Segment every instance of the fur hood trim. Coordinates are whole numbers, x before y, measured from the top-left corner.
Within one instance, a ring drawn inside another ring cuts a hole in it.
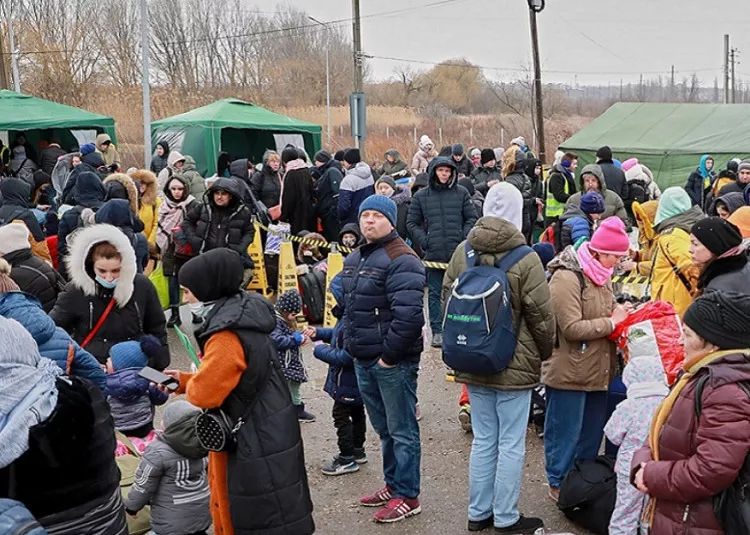
[[[118,182],[126,189],[131,210],[135,216],[139,213],[138,203],[139,195],[137,188],[132,178],[125,174],[119,173],[115,173],[104,179],[103,184],[105,185],[111,182]]]
[[[157,194],[157,176],[149,170],[139,169],[131,174],[131,178],[142,185],[146,188],[141,197],[141,201],[142,205],[154,206],[156,204]]]
[[[88,272],[86,266],[87,260],[93,247],[102,242],[108,242],[114,246],[122,257],[122,266],[119,280],[114,291],[114,297],[119,308],[125,307],[132,297],[134,292],[134,281],[137,271],[135,253],[130,241],[124,233],[116,227],[106,224],[98,224],[86,227],[76,232],[72,239],[66,261],[70,282],[88,296],[94,296],[97,292],[97,286],[95,280]]]

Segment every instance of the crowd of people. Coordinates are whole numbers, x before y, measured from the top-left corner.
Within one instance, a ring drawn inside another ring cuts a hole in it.
[[[558,152],[548,174],[521,136],[507,148],[437,147],[424,135],[409,165],[395,149],[371,166],[355,148],[309,155],[300,146],[266,151],[259,163],[221,153],[214,177],[201,177],[192,158],[159,141],[150,168],[121,171],[118,151],[105,133],[69,154],[50,138],[38,155],[21,134],[6,151],[0,193],[0,514],[16,527],[32,518],[51,534],[123,535],[134,520],[146,514],[157,535],[245,534],[306,534],[315,532],[300,424],[318,420],[305,406],[301,385],[308,380],[302,346],[315,341],[313,356],[330,366],[324,388],[331,397],[338,452],[320,468],[329,477],[356,472],[368,461],[365,445],[367,419],[380,439],[385,486],[359,499],[382,524],[400,521],[422,512],[418,376],[426,342],[440,350],[461,388],[458,422],[474,435],[469,463],[468,530],[513,534],[536,533],[545,522],[519,512],[527,429],[535,396],[543,397],[545,467],[550,499],[558,503],[566,477],[581,463],[598,457],[605,435],[616,447],[617,501],[608,532],[706,535],[724,533],[727,520],[713,502],[737,481],[750,449],[750,205],[750,159],[730,162],[716,175],[712,156],[704,156],[683,187],[660,189],[651,170],[633,158],[619,162],[607,146],[598,149],[596,163],[579,167],[577,154]],[[272,301],[246,290],[256,268],[249,252],[259,221],[265,221],[261,238],[268,267],[278,253],[271,244],[280,234],[308,239],[294,247],[302,272],[326,270],[331,241],[344,246],[344,266],[330,283],[335,327],[298,326],[306,291],[287,290]],[[622,352],[614,337],[640,306],[622,298],[618,276],[629,272],[649,279],[645,301],[667,303],[681,324],[684,361],[679,379],[670,386],[658,354]],[[194,371],[172,369],[167,331],[182,324],[181,310],[189,313],[201,363]],[[117,461],[135,451],[140,458],[131,487],[122,495]],[[617,409],[610,403],[613,383],[621,375],[628,396]],[[163,300],[149,275],[158,269],[168,280]]]

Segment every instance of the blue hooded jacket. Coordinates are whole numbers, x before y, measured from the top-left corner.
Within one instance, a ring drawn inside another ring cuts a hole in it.
[[[692,200],[693,205],[703,206],[705,192],[709,189],[715,178],[713,170],[709,171],[706,167],[706,163],[708,159],[714,159],[711,155],[706,154],[701,157],[699,168],[689,176],[685,189]]]
[[[344,347],[344,321],[343,314],[344,306],[342,281],[340,273],[331,282],[330,289],[335,299],[337,304],[333,312],[338,321],[334,328],[317,328],[315,339],[326,343],[317,345],[314,350],[314,357],[330,365],[325,384],[324,389],[334,400],[345,404],[362,405],[363,403],[358,387],[353,358]]]
[[[122,199],[111,199],[103,204],[95,214],[95,222],[98,224],[109,224],[118,227],[128,238],[133,246],[136,256],[138,273],[143,273],[143,270],[148,261],[148,243],[146,238],[140,232],[136,232],[136,218],[131,210],[129,201]]]
[[[20,292],[9,292],[0,295],[0,315],[18,321],[32,336],[38,345],[41,356],[52,359],[62,370],[66,369],[68,351],[71,344],[74,350],[74,356],[71,369],[71,375],[82,377],[91,381],[103,391],[106,385],[106,376],[101,366],[93,356],[82,348],[61,328],[57,327],[51,318],[44,312],[40,303],[36,298],[28,294]]]

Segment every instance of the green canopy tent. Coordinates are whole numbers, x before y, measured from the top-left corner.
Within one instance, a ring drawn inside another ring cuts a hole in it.
[[[723,168],[727,161],[735,157],[744,157],[750,153],[750,105],[654,103],[616,103],[603,114],[563,143],[559,150],[574,152],[580,156],[579,171],[583,165],[595,162],[595,152],[602,146],[607,145],[612,149],[614,157],[622,161],[634,157],[651,169],[659,186],[663,189],[672,186],[684,186],[690,173],[696,169],[703,154],[709,154],[714,157],[716,170]]]
[[[93,142],[97,134],[107,132],[116,143],[114,118],[90,112],[77,108],[7,90],[0,90],[0,135],[11,143],[22,133],[32,147],[38,147],[38,141],[56,138],[63,149],[72,150],[87,142]]]
[[[218,155],[223,151],[229,153],[234,159],[247,158],[257,163],[261,161],[263,153],[268,149],[278,150],[288,143],[299,145],[303,144],[310,157],[321,148],[321,126],[282,115],[241,100],[230,98],[152,123],[152,148],[160,141],[167,141],[171,149],[191,156],[195,159],[198,172],[205,176],[215,173]]]

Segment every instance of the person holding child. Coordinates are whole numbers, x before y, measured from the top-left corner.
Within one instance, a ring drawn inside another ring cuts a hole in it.
[[[323,474],[333,476],[359,471],[359,465],[367,463],[367,458],[364,447],[366,432],[366,418],[364,404],[358,386],[353,357],[344,349],[343,292],[340,273],[331,281],[330,290],[336,301],[336,305],[333,309],[333,314],[338,320],[336,326],[332,329],[308,326],[303,333],[312,340],[326,342],[315,347],[313,356],[330,365],[324,389],[334,400],[332,415],[337,433],[339,452],[331,461],[322,467]]]
[[[276,305],[276,327],[271,334],[271,337],[276,344],[280,362],[289,387],[292,400],[298,414],[298,418],[301,423],[309,423],[317,420],[314,415],[306,411],[300,394],[301,384],[308,381],[308,378],[299,347],[307,341],[307,336],[297,331],[296,316],[302,311],[302,300],[298,290],[290,290],[279,296]]]
[[[135,477],[135,481],[124,501],[127,513],[133,515],[147,505],[151,505],[150,520],[155,535],[205,535],[211,524],[209,490],[207,472],[207,451],[201,446],[195,431],[195,425],[200,409],[184,400],[176,400],[166,406],[162,421],[164,429],[146,449],[140,461]]]

